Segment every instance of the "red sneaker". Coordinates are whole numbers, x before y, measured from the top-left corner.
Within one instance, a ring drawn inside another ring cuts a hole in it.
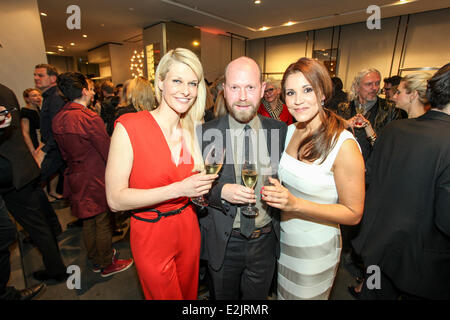
[[[126,260],[116,260],[108,266],[104,268],[101,272],[101,276],[103,277],[107,277],[126,270],[130,267],[131,267],[133,263],[133,259],[128,259]]]
[[[118,252],[117,250],[113,248],[112,261],[113,263],[118,260]],[[96,273],[100,273],[102,270],[98,264],[94,264],[94,266],[92,270],[92,271]]]

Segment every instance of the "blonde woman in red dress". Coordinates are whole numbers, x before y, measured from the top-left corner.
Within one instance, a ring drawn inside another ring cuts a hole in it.
[[[197,217],[189,198],[206,194],[217,176],[195,172],[203,169],[203,160],[194,135],[195,124],[203,118],[206,91],[201,63],[194,53],[186,49],[179,48],[170,51],[160,60],[155,77],[155,90],[159,105],[155,110],[126,114],[118,118],[112,138],[106,173],[106,187],[108,202],[111,208],[118,211],[132,210],[130,243],[142,288],[146,299],[197,299],[200,241],[200,234]]]

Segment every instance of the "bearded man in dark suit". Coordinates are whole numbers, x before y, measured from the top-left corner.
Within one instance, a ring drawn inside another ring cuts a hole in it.
[[[261,79],[261,72],[256,62],[248,57],[241,57],[229,63],[225,71],[224,95],[228,108],[229,114],[215,120],[206,123],[202,126],[201,141],[203,153],[207,152],[212,145],[226,149],[224,165],[216,184],[212,188],[208,197],[209,204],[206,215],[200,219],[202,238],[202,258],[208,261],[208,269],[212,279],[215,299],[267,299],[279,253],[280,211],[266,205],[256,195],[264,184],[265,177],[276,173],[285,141],[287,126],[283,122],[256,115],[266,85]],[[255,190],[242,185],[241,171],[245,152],[256,164],[258,176]],[[248,217],[241,212],[249,203],[254,204],[260,213],[255,217]]]

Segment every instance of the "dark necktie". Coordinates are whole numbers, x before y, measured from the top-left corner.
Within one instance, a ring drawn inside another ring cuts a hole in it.
[[[249,217],[243,214],[242,213],[242,207],[241,206],[240,227],[240,231],[244,236],[249,237],[254,230],[255,228],[255,217]],[[250,141],[251,128],[248,124],[244,128],[245,132],[244,141],[244,161],[245,161],[249,162],[251,158],[250,157],[251,155],[250,150],[251,146]]]

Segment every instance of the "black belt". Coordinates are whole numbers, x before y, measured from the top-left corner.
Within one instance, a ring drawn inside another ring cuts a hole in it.
[[[147,208],[135,210],[132,211],[132,217],[138,220],[147,222],[154,223],[158,221],[163,217],[166,217],[178,214],[180,213],[190,205],[190,202],[187,202],[184,206],[178,209],[166,212],[162,212],[156,209],[149,209]],[[138,213],[142,213],[143,212],[154,212],[158,214],[158,216],[154,219],[148,219],[139,217],[134,214]]]
[[[272,230],[272,223],[270,223],[265,226],[261,228],[256,229],[251,233],[249,237],[244,236],[240,231],[240,229],[233,229],[231,235],[234,236],[248,239],[252,239],[259,238],[262,234],[266,234],[271,232]]]

